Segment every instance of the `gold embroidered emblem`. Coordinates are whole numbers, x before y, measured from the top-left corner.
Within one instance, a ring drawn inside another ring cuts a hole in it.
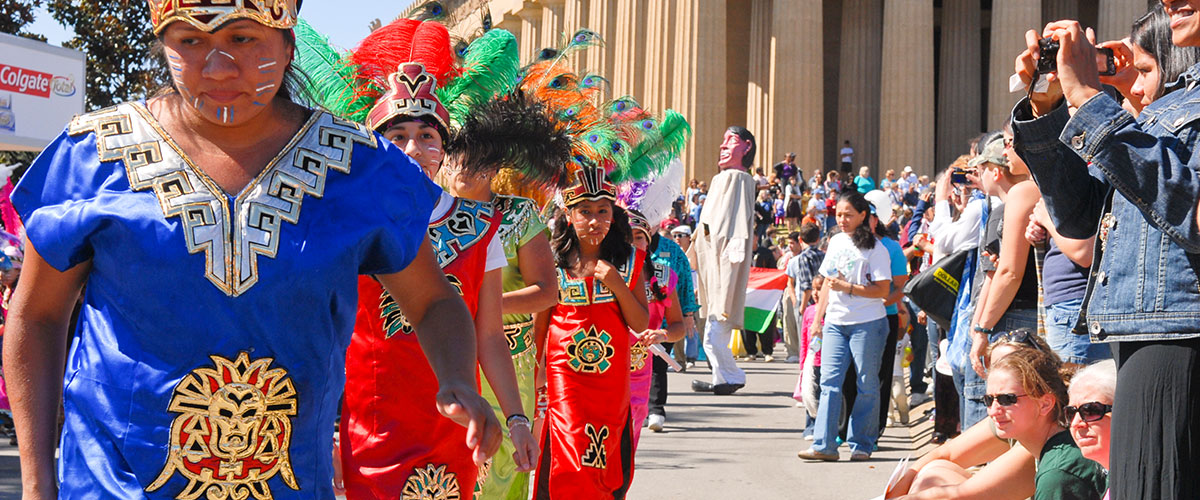
[[[380,318],[383,319],[383,327],[385,338],[390,338],[397,333],[402,333],[406,335],[412,334],[415,330],[400,310],[393,297],[385,289],[381,292],[380,299]],[[447,274],[447,279],[459,295],[463,296],[462,283],[455,275]]]
[[[589,423],[585,425],[585,433],[589,440],[588,446],[581,458],[582,465],[595,468],[605,469],[607,464],[607,457],[606,453],[605,442],[610,433],[607,426],[602,426],[598,431],[593,425]]]
[[[305,196],[322,198],[330,169],[348,175],[355,143],[377,148],[374,134],[361,125],[340,120],[328,114],[316,113],[297,134],[291,143],[231,202],[218,185],[185,157],[143,106],[127,103],[77,117],[68,126],[69,135],[95,132],[99,162],[123,161],[131,191],[153,190],[165,219],[178,218],[189,254],[203,253],[205,257],[205,277],[228,296],[238,296],[250,289],[258,280],[257,257],[275,258],[279,249],[281,224],[297,223]]]
[[[647,348],[640,340],[631,345],[631,372],[635,372],[644,368],[648,354]]]
[[[575,371],[586,373],[604,373],[611,365],[610,359],[615,355],[615,349],[610,343],[612,338],[607,332],[599,331],[593,326],[586,330],[580,330],[571,337],[572,342],[567,347],[567,352],[570,357],[569,364]]]
[[[213,366],[198,368],[178,382],[167,410],[179,414],[172,423],[167,461],[160,475],[145,491],[150,492],[161,488],[177,472],[188,480],[188,484],[177,494],[176,499],[187,500],[203,497],[208,500],[247,499],[270,500],[273,496],[267,481],[279,474],[285,485],[296,491],[300,489],[290,463],[291,419],[297,412],[297,393],[285,369],[271,367],[272,358],[250,359],[247,352],[240,352],[235,360],[212,355]]]
[[[428,463],[424,468],[415,470],[407,479],[401,493],[401,500],[460,500],[460,490],[457,480],[456,474],[446,472],[447,465],[436,466]]]

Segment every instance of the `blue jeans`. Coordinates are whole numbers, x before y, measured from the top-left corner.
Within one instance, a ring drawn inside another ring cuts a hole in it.
[[[986,380],[980,377],[967,362],[965,370],[961,372],[956,366],[953,372],[954,383],[960,395],[960,415],[961,429],[965,430],[987,417],[987,408],[984,404],[983,397],[986,392]],[[1036,329],[1037,323],[1037,311],[1033,309],[1018,309],[1007,311],[992,329],[996,332],[988,341],[995,341],[1001,334],[1023,327]]]
[[[1102,360],[1112,358],[1112,352],[1110,346],[1104,343],[1092,343],[1088,335],[1078,335],[1071,332],[1078,319],[1083,299],[1077,298],[1046,306],[1046,340],[1053,351],[1058,354],[1064,363],[1072,363],[1086,365]]]
[[[837,429],[842,403],[842,386],[852,359],[857,369],[858,394],[850,413],[849,428],[847,439],[852,453],[857,452],[872,453],[878,432],[879,390],[879,371],[885,344],[889,330],[888,321],[885,317],[864,323],[848,325],[825,324],[823,329],[821,378],[820,383],[821,393],[815,428],[813,449],[825,453],[837,452]]]

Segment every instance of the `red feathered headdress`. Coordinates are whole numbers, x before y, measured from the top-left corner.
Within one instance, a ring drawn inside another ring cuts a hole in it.
[[[434,92],[438,86],[445,83],[457,74],[449,33],[445,26],[437,22],[399,19],[374,31],[363,40],[351,56],[351,61],[358,66],[358,76],[374,84],[365,86],[361,93],[377,102],[368,115],[368,126],[376,128],[399,116],[424,117],[433,119],[443,127],[443,136],[449,129],[449,114]]]

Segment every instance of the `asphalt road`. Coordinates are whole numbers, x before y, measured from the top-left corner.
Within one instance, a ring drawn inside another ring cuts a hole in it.
[[[803,410],[795,407],[791,396],[796,380],[796,365],[779,361],[769,363],[740,362],[748,374],[748,385],[733,396],[691,393],[689,386],[693,378],[709,380],[710,374],[703,362],[688,373],[669,373],[668,421],[664,433],[643,432],[636,458],[636,473],[628,498],[632,500],[713,499],[822,499],[869,500],[879,495],[896,462],[911,454],[915,457],[930,448],[931,421],[919,418],[930,404],[914,410],[912,425],[887,428],[879,448],[869,462],[848,462],[849,449],[841,448],[843,460],[835,463],[803,462],[795,454],[811,445],[801,437]],[[0,439],[0,500],[20,498],[19,460],[16,447]]]
[[[688,373],[669,373],[669,395],[665,433],[644,432],[635,458],[636,472],[629,496],[630,500],[713,499],[831,499],[868,500],[882,494],[886,481],[898,461],[909,455],[917,456],[930,448],[931,422],[926,418],[918,420],[931,405],[927,404],[913,412],[910,426],[888,427],[880,443],[880,448],[868,462],[850,462],[848,447],[841,447],[842,461],[831,463],[803,461],[796,457],[797,452],[808,448],[811,443],[802,439],[803,409],[795,407],[791,395],[796,382],[797,367],[790,363],[739,362],[748,375],[747,386],[732,396],[691,393],[690,380],[697,378],[709,381],[710,373],[703,362]]]

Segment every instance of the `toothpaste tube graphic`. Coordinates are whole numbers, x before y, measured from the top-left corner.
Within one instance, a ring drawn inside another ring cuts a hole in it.
[[[11,108],[12,100],[12,94],[0,94],[0,132],[7,132],[11,133],[15,132],[15,115]]]

